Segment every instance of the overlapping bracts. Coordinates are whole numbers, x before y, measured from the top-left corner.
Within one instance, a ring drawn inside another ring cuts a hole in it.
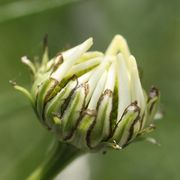
[[[35,65],[24,56],[22,62],[29,66],[34,76],[34,81],[31,93],[19,86],[15,85],[15,88],[20,90],[28,96],[32,103],[35,111],[42,124],[55,134],[60,141],[71,144],[80,149],[89,151],[104,150],[108,148],[120,149],[126,146],[136,138],[153,128],[152,124],[155,113],[156,113],[159,100],[159,93],[157,89],[153,87],[148,94],[142,88],[135,58],[131,54],[125,39],[121,35],[116,35],[107,49],[105,53],[94,51],[88,51],[93,43],[92,37],[81,44],[71,49],[60,53],[53,59],[49,60],[47,46],[45,49],[42,62],[39,66]]]

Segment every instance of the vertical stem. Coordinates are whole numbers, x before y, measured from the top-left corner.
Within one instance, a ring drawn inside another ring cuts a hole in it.
[[[56,142],[52,149],[51,153],[35,171],[26,179],[29,180],[50,180],[54,178],[60,172],[70,163],[77,157],[84,153],[71,145],[58,142],[58,143]]]

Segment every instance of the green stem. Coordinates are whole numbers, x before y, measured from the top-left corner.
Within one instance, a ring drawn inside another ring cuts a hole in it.
[[[70,163],[77,157],[83,153],[83,152],[68,144],[56,143],[53,147],[50,156],[48,156],[40,166],[26,179],[29,180],[51,180],[60,172]]]

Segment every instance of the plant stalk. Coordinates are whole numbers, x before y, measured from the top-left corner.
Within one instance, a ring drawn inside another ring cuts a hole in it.
[[[50,153],[52,154],[48,155],[46,159],[44,159],[43,163],[26,179],[29,180],[51,180],[57,176],[64,168],[76,158],[84,153],[71,145],[63,143],[57,142],[53,145],[53,146]]]

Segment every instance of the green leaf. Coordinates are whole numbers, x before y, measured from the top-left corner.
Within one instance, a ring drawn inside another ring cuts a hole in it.
[[[77,2],[80,0],[50,0],[52,1],[46,0],[36,0],[26,1],[20,0],[22,1],[17,1],[0,6],[0,23],[13,19],[21,17],[38,13],[51,9],[52,9],[63,6],[64,5],[75,2]]]

